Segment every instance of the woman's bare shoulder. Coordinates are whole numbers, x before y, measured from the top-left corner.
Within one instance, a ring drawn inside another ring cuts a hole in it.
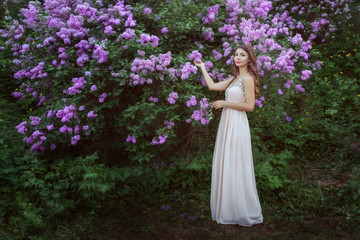
[[[253,82],[254,81],[254,77],[250,74],[249,74],[247,75],[246,75],[243,81]]]

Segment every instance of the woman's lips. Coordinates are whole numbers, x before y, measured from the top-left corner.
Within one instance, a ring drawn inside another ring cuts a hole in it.
[[[240,61],[236,61],[236,63],[240,64],[241,62]]]

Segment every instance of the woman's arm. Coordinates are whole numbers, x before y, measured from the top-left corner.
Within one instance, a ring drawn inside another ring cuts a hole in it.
[[[201,63],[196,63],[194,60],[194,64],[201,69],[203,75],[206,83],[210,91],[222,91],[226,90],[226,89],[230,83],[233,77],[231,77],[223,81],[215,83],[214,82],[209,75],[205,67],[204,63],[200,62]]]
[[[254,110],[255,102],[255,93],[254,88],[255,88],[253,76],[248,76],[250,77],[245,78],[243,82],[243,84],[245,92],[245,100],[247,100],[243,103],[230,102],[228,101],[219,100],[212,103],[215,109],[218,109],[223,107],[227,107],[232,108],[239,111],[247,111],[251,112]]]

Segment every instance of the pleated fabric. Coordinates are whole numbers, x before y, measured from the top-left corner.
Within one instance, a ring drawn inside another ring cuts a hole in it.
[[[245,111],[240,111],[230,108],[222,108],[221,118],[218,129],[215,144],[212,167],[211,189],[210,204],[212,220],[220,224],[238,224],[242,226],[252,226],[253,224],[262,223],[263,219],[261,207],[257,191],[255,179],[250,131],[247,116]],[[242,79],[240,79],[228,87],[225,93],[225,101],[245,102],[245,94],[242,85]]]

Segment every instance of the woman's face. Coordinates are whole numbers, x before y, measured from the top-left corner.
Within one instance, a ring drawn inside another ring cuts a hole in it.
[[[234,58],[234,62],[237,67],[240,67],[245,66],[250,62],[249,58],[248,53],[241,48],[238,48],[235,53]]]

